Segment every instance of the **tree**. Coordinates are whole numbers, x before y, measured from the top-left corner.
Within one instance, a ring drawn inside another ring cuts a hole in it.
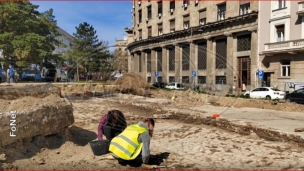
[[[113,60],[111,64],[113,68],[114,69],[119,71],[123,71],[127,72],[128,70],[128,52],[126,51],[124,51],[120,49],[116,49],[113,54]]]
[[[57,42],[55,38],[58,34],[56,28],[57,30],[57,25],[53,15],[53,10],[51,9],[43,13],[39,13],[37,10],[39,6],[31,4],[30,2],[22,1],[18,2],[6,2],[0,3],[0,49],[4,52],[2,53],[4,60],[8,61],[10,59],[14,58],[18,60],[25,61],[29,61],[33,62],[40,63],[42,59],[46,58],[51,56],[54,46]]]
[[[94,71],[98,71],[101,66],[103,61],[108,58],[110,54],[109,54],[107,42],[101,41],[99,41],[96,31],[93,26],[87,23],[88,22],[84,22],[78,25],[78,27],[74,27],[76,28],[76,33],[73,33],[74,39],[72,43],[72,47],[70,51],[68,51],[65,55],[67,60],[72,61],[70,62],[75,61],[72,63],[76,64],[77,70],[77,74],[79,77],[79,66],[82,66],[85,70],[85,72]]]

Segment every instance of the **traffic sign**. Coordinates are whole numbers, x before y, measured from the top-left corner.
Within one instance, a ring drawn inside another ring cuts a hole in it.
[[[195,70],[192,71],[192,76],[195,77],[196,77],[197,74]]]
[[[262,79],[264,76],[264,71],[262,70],[258,70],[257,75],[259,79]]]
[[[155,72],[155,76],[156,78],[159,77],[159,72]]]

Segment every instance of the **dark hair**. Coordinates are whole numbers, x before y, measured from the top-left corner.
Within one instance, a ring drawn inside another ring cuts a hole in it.
[[[151,121],[150,122],[154,128],[155,125],[155,122],[153,118],[147,118],[147,121]]]
[[[121,115],[122,115],[122,112],[118,110],[110,110],[108,113],[108,121],[110,122],[114,120],[119,120]]]

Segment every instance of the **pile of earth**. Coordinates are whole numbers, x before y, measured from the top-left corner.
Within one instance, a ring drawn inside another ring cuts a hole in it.
[[[135,73],[128,73],[118,78],[113,84],[117,86],[119,92],[123,93],[127,93],[135,95],[145,96],[149,93],[145,90],[150,86],[149,84],[143,77]]]

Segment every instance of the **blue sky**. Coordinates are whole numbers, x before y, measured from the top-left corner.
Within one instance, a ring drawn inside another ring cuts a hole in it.
[[[93,26],[97,32],[99,40],[108,41],[109,45],[110,46],[115,44],[115,39],[122,39],[125,34],[124,29],[126,27],[131,27],[132,23],[132,17],[131,13],[132,5],[132,1],[106,1],[98,2],[70,1],[71,2],[63,1],[32,1],[32,3],[39,6],[38,10],[42,12],[47,10],[51,8],[54,10],[54,16],[57,21],[57,25],[67,32],[71,34],[76,32],[75,27],[79,25],[80,23],[87,22]],[[113,48],[110,49],[113,50]]]

